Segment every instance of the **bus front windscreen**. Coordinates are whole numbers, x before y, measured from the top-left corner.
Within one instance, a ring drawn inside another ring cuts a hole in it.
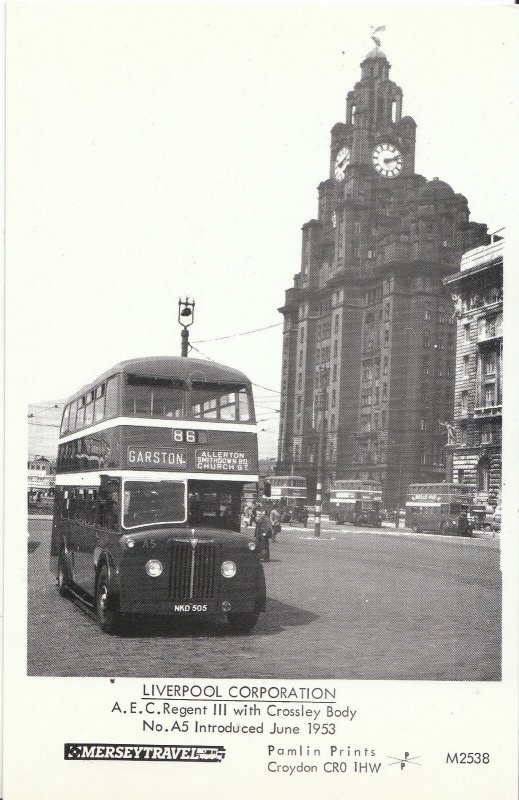
[[[182,481],[135,481],[129,480],[124,482],[123,493],[124,500],[123,513],[123,527],[127,529],[148,525],[175,523],[180,523],[186,521],[186,484]]]

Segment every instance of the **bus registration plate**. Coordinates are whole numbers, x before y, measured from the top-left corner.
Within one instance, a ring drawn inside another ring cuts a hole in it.
[[[208,608],[207,604],[185,603],[175,603],[174,608],[174,612],[206,612]]]

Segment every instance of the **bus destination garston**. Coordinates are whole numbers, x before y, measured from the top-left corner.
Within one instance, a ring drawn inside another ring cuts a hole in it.
[[[129,360],[117,365],[71,396],[64,408],[60,432],[50,563],[61,595],[69,593],[93,608],[102,631],[115,633],[130,615],[201,616],[212,619],[224,616],[234,632],[250,632],[266,604],[265,578],[255,541],[241,531],[241,494],[244,484],[258,482],[257,436],[250,380],[241,372],[212,362],[182,357],[160,357]]]

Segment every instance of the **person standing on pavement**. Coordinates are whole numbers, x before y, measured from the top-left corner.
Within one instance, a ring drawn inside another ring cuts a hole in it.
[[[272,528],[272,540],[275,541],[277,536],[277,534],[281,532],[281,518],[278,510],[274,507],[270,514],[270,520]]]
[[[256,525],[255,534],[257,545],[259,549],[259,553],[261,561],[270,561],[270,540],[272,537],[272,526],[268,510],[265,510],[259,519]]]

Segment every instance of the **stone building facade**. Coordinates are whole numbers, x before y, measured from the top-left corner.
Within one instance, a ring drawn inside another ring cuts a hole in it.
[[[457,343],[453,441],[448,447],[449,478],[454,482],[468,484],[474,488],[477,505],[500,506],[501,488],[503,346],[503,260],[504,238],[494,234],[489,245],[471,250],[462,257],[460,272],[446,278],[443,282],[455,297],[457,310]]]
[[[318,216],[303,225],[301,266],[280,310],[284,317],[281,408],[277,471],[307,476],[311,496],[315,486],[318,452],[324,442],[325,485],[335,478],[380,480],[384,491],[384,504],[390,508],[402,505],[408,483],[441,480],[445,477],[445,430],[438,423],[452,417],[454,383],[455,331],[451,293],[443,284],[443,278],[458,268],[462,252],[486,241],[486,226],[469,221],[468,200],[439,179],[428,180],[415,172],[416,122],[403,114],[403,92],[389,77],[390,65],[384,53],[376,46],[361,63],[361,78],[346,96],[346,120],[332,126],[329,177],[318,186]]]

